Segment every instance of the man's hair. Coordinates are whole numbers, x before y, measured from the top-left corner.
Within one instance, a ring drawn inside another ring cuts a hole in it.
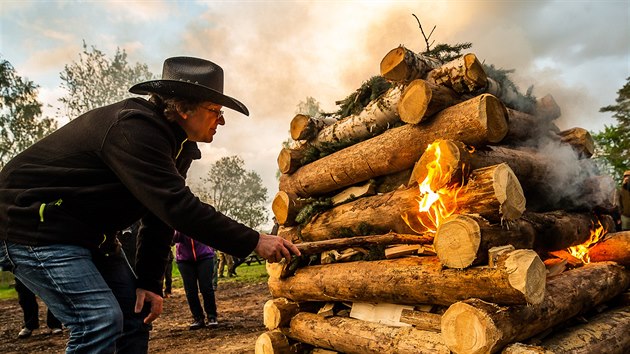
[[[151,94],[149,101],[156,105],[160,111],[161,110],[168,121],[174,121],[180,116],[179,112],[190,113],[197,108],[202,101],[198,100],[176,97],[155,94]]]

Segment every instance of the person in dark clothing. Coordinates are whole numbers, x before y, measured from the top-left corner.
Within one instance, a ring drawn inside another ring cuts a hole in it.
[[[208,326],[213,327],[218,326],[217,317],[217,310],[213,285],[213,260],[215,256],[214,250],[210,247],[202,243],[196,241],[176,230],[173,239],[176,244],[176,262],[182,278],[186,296],[193,319],[189,329],[196,330],[206,326],[205,317],[208,319]],[[203,310],[198,295],[200,291],[203,299]],[[203,315],[205,310],[206,316]]]
[[[124,253],[131,267],[135,270],[135,264],[136,254],[137,246],[136,248],[137,237],[140,221],[134,223],[129,227],[123,230],[119,233],[118,238],[121,244]]]
[[[170,296],[172,292],[172,273],[173,261],[174,257],[172,251],[172,249],[169,249],[169,250],[166,267],[165,266],[164,281],[164,296],[165,298],[170,297]]]
[[[39,328],[39,306],[35,295],[20,281],[16,277],[15,282],[15,289],[18,295],[18,302],[23,312],[24,320],[24,324],[18,335],[18,338],[25,338],[30,337],[33,331]],[[49,308],[47,311],[46,321],[47,327],[51,329],[51,334],[58,334],[62,333],[62,324],[51,312]]]
[[[300,252],[292,243],[276,236],[261,233],[233,220],[197,198],[186,185],[185,176],[193,160],[201,157],[196,142],[211,142],[218,126],[225,124],[222,107],[248,115],[245,105],[223,93],[224,74],[221,67],[207,60],[188,57],[174,57],[165,60],[161,79],[140,83],[130,88],[131,93],[151,96],[148,100],[135,97],[92,110],[78,117],[17,155],[0,170],[0,267],[12,270],[16,278],[44,301],[70,331],[66,351],[76,353],[147,353],[150,325],[163,311],[162,282],[174,228],[203,243],[238,256],[245,256],[253,251],[270,262],[277,262]],[[115,234],[140,219],[141,223],[138,233],[135,274],[129,266]]]

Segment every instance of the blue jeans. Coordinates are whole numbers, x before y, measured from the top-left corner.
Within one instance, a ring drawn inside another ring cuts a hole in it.
[[[0,264],[3,268],[12,270],[16,278],[45,302],[52,312],[70,330],[70,336],[65,353],[147,353],[150,325],[143,324],[143,319],[149,311],[147,305],[140,314],[134,314],[135,298],[135,276],[121,250],[107,256],[94,253],[87,249],[79,246],[58,244],[43,246],[29,246],[1,241]]]
[[[176,262],[182,278],[188,304],[194,320],[203,320],[205,311],[208,318],[212,317],[216,318],[217,316],[215,297],[212,281],[214,268],[213,257],[194,262]],[[198,295],[200,291],[203,298],[203,310]]]

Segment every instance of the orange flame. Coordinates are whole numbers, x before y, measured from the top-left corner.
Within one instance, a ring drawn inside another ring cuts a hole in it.
[[[419,205],[417,219],[424,228],[431,232],[435,233],[441,222],[456,211],[456,202],[457,194],[462,187],[452,186],[448,185],[452,177],[450,171],[443,171],[442,167],[440,163],[441,153],[439,142],[435,142],[427,147],[426,152],[433,152],[435,159],[427,164],[427,175],[422,182],[418,181],[420,194],[417,199]],[[416,230],[410,221],[408,215],[402,215],[405,222],[416,232],[421,233],[421,231]],[[434,186],[443,186],[434,191]]]
[[[598,226],[595,226],[595,223],[592,223],[591,233],[588,240],[582,244],[575,246],[569,247],[567,250],[572,256],[581,260],[585,264],[590,263],[590,258],[588,253],[590,249],[606,235],[607,231],[604,227],[599,220],[597,222]]]

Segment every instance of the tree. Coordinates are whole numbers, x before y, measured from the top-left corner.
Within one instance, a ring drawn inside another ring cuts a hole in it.
[[[103,52],[91,45],[91,52],[83,41],[83,52],[79,54],[79,60],[65,66],[60,75],[62,82],[61,87],[68,91],[67,95],[58,100],[64,104],[65,112],[61,113],[71,120],[92,109],[113,103],[123,99],[134,96],[127,90],[133,85],[140,82],[151,80],[155,77],[148,69],[146,64],[137,63],[132,66],[127,61],[127,53],[123,50],[117,49],[113,59],[109,59]]]
[[[306,101],[300,101],[297,106],[296,114],[302,114],[307,115],[312,117],[316,117],[320,116],[324,113],[320,106],[320,103],[314,98],[310,96],[306,96]]]
[[[200,199],[212,205],[220,212],[252,228],[257,228],[268,221],[268,213],[265,208],[268,197],[267,190],[263,185],[261,177],[254,171],[246,171],[244,167],[244,161],[237,155],[222,158],[213,164],[207,175],[200,178],[200,184],[195,187],[195,191]]]
[[[4,59],[0,59],[0,170],[13,157],[57,128],[57,122],[50,118],[41,118],[42,110],[42,104],[38,101],[37,96],[39,86],[30,81],[19,76],[11,64]]]
[[[613,116],[617,121],[617,125],[606,125],[603,131],[592,135],[596,143],[596,152],[594,158],[598,159],[602,164],[604,168],[618,180],[621,180],[624,171],[630,169],[630,77],[628,77],[625,85],[617,92],[618,96],[616,100],[616,104],[607,106],[600,108],[600,112],[614,112]]]

